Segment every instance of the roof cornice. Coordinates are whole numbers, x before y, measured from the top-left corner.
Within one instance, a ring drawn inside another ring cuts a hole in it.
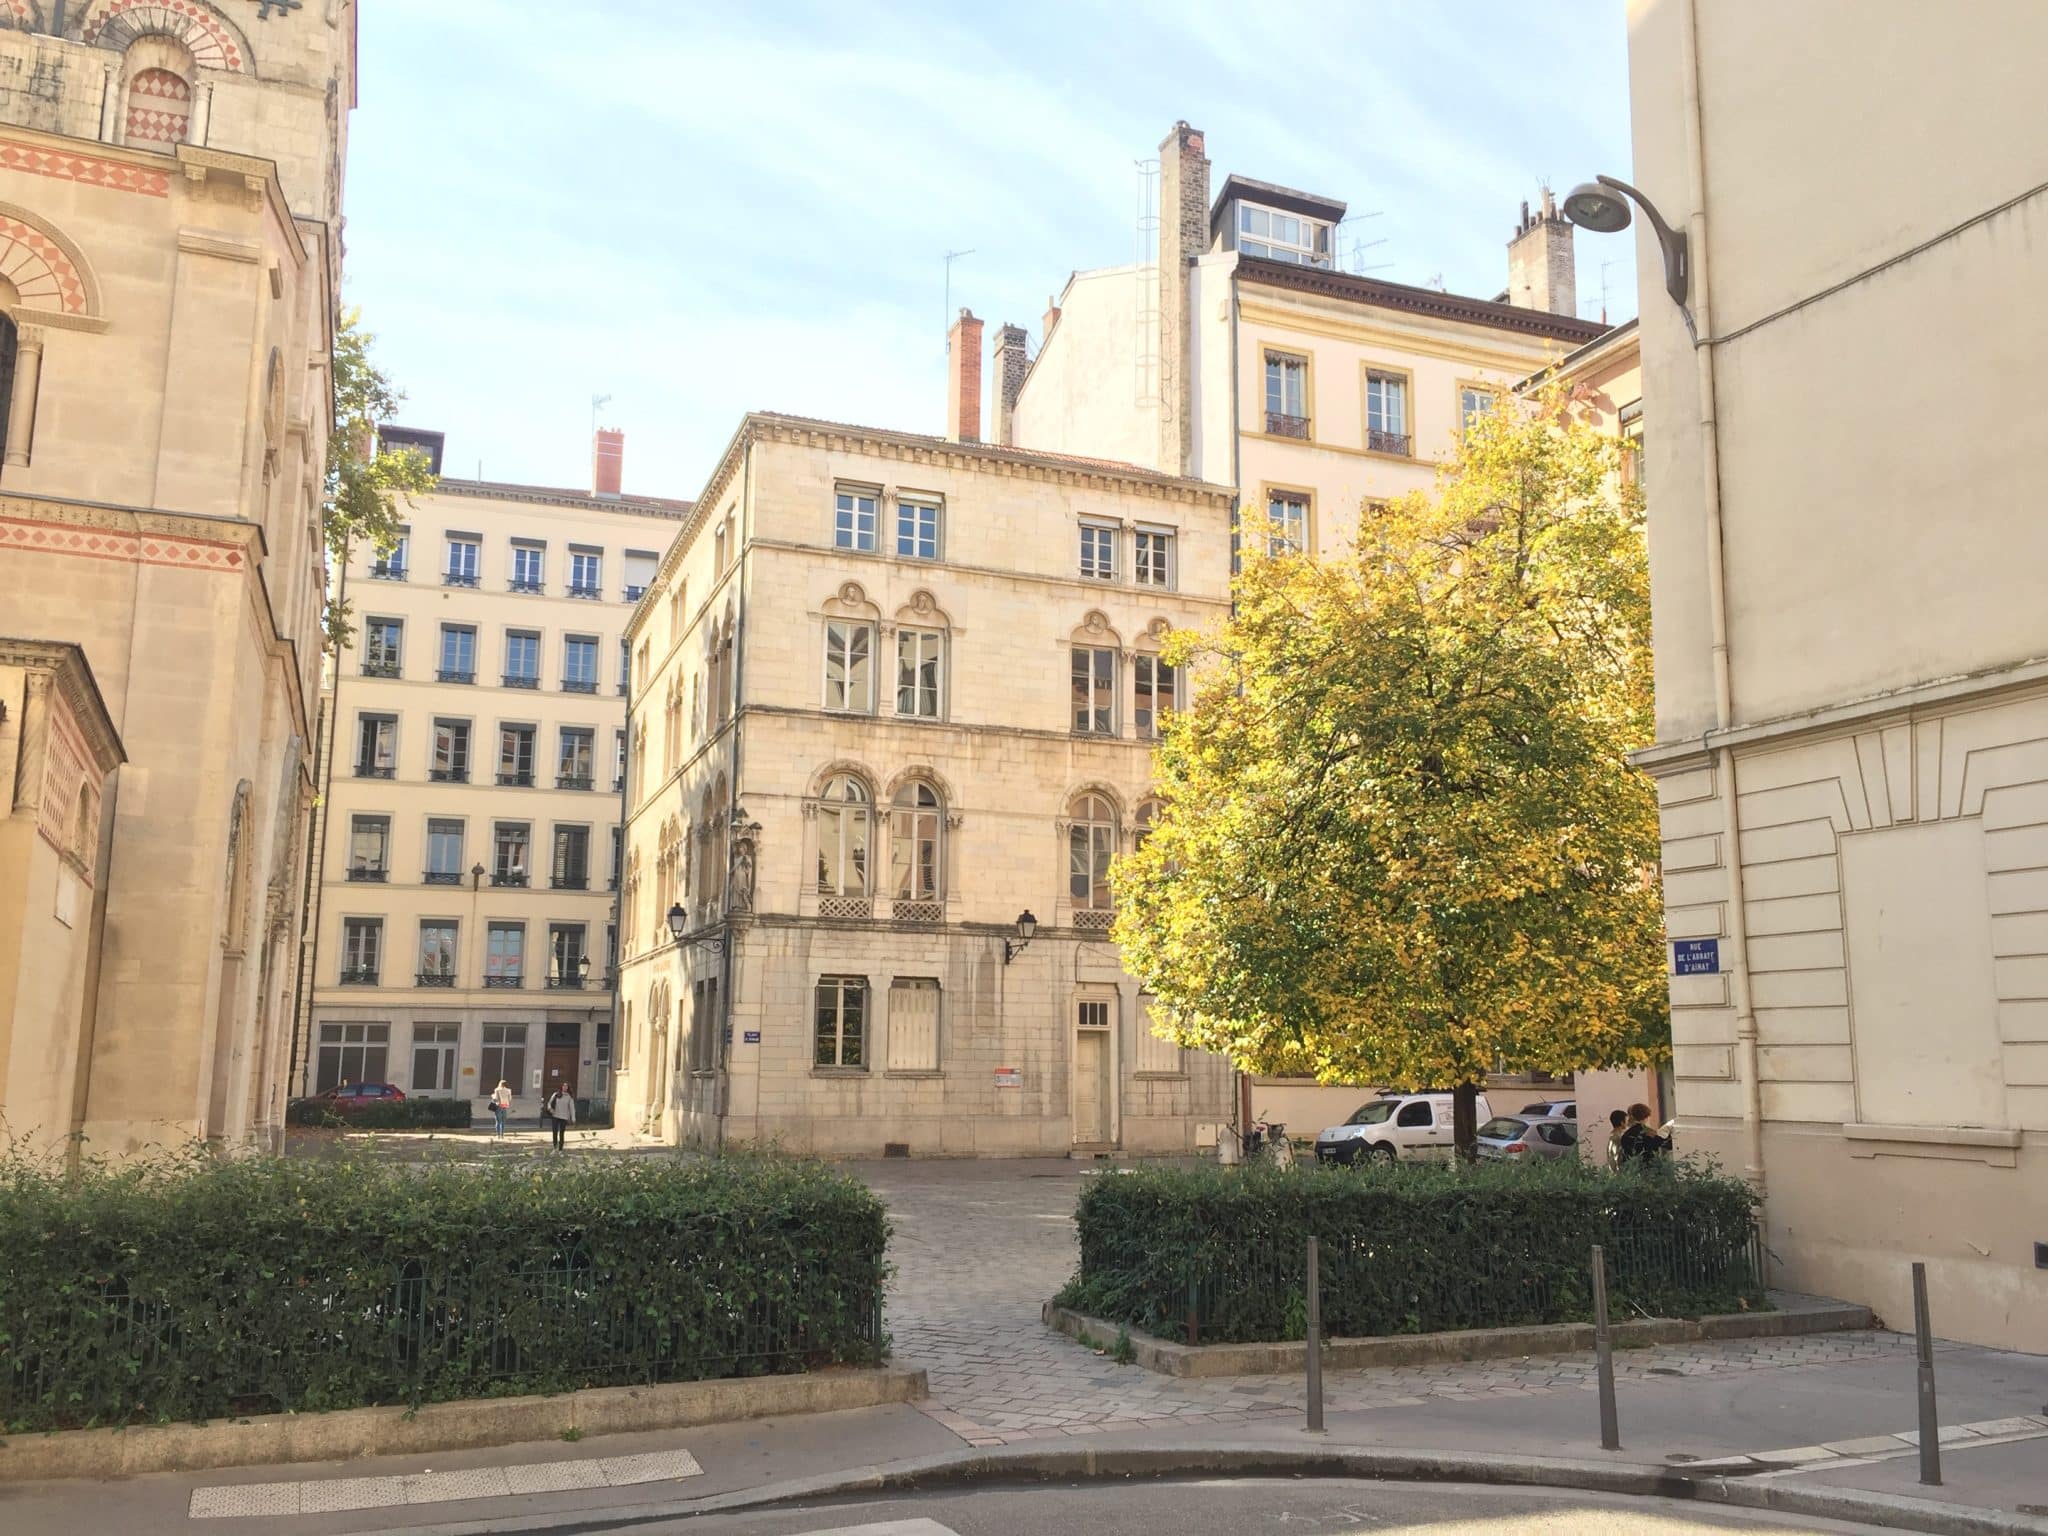
[[[99,765],[103,773],[127,761],[126,753],[81,646],[74,643],[15,637],[0,636],[0,665],[50,672],[72,718],[100,759]]]
[[[1238,269],[1242,279],[1270,287],[1296,290],[1342,301],[1580,344],[1596,339],[1609,329],[1600,323],[1361,276],[1240,255]]]

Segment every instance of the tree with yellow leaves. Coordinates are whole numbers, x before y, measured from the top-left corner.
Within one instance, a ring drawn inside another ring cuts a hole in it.
[[[1436,491],[1365,509],[1355,550],[1338,557],[1252,556],[1237,585],[1235,613],[1213,636],[1176,636],[1172,659],[1207,672],[1208,687],[1169,727],[1156,764],[1164,808],[1153,833],[1115,872],[1124,963],[1160,998],[1165,1025],[1183,1044],[1224,1053],[1245,1071],[1458,1090],[1458,1148],[1471,1154],[1476,1084],[1498,1067],[1562,1071],[1651,1063],[1669,1052],[1655,790],[1625,756],[1651,739],[1648,578],[1640,499],[1618,482],[1616,441],[1579,422],[1556,394],[1534,404],[1511,397],[1468,428]]]

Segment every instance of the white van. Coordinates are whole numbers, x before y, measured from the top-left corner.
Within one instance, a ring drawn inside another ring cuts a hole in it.
[[[1453,1095],[1447,1092],[1382,1095],[1365,1103],[1343,1124],[1326,1128],[1318,1135],[1315,1148],[1318,1161],[1351,1165],[1363,1156],[1385,1160],[1449,1160],[1454,1150]],[[1475,1126],[1485,1124],[1494,1117],[1485,1092],[1477,1093]]]

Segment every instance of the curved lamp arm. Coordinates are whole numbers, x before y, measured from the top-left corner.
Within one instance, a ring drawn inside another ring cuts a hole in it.
[[[1690,261],[1688,235],[1671,228],[1647,197],[1631,185],[1607,175],[1595,175],[1596,182],[1626,196],[1640,208],[1655,232],[1662,252],[1667,292],[1682,309],[1686,308],[1689,292]]]

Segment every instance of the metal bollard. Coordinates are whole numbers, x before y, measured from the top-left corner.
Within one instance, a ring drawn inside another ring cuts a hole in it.
[[[1916,1339],[1920,1483],[1929,1486],[1941,1486],[1937,1413],[1931,1323],[1924,1262],[1913,1262],[1912,1276]]]
[[[1593,1245],[1591,1253],[1591,1268],[1595,1314],[1596,1350],[1601,1442],[1603,1450],[1621,1450],[1619,1435],[1609,1320],[1604,1250],[1601,1245]]]
[[[1322,1340],[1318,1238],[1311,1236],[1307,1238],[1306,1269],[1306,1371],[1307,1431],[1320,1434],[1324,1428],[1321,1344]]]

